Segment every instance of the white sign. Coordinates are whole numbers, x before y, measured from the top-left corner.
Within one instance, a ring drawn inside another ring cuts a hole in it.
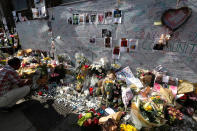
[[[126,81],[127,85],[135,84],[138,88],[142,88],[143,86],[141,82],[137,77],[136,79],[129,67],[125,67],[124,69],[116,73],[117,79],[124,80]]]

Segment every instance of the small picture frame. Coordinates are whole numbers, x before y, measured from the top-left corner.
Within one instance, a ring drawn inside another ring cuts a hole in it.
[[[110,30],[106,29],[102,29],[102,38],[107,37],[112,37],[112,32]]]
[[[112,59],[119,59],[120,57],[120,47],[114,47],[112,53]]]
[[[112,48],[112,37],[105,37],[104,40],[104,44],[105,48]]]
[[[129,39],[129,52],[133,52],[137,51],[138,47],[138,39]]]
[[[128,44],[128,39],[124,38],[121,38],[120,41],[120,52],[128,52],[129,42]]]
[[[73,25],[78,25],[79,23],[79,14],[73,14]]]
[[[122,11],[118,9],[115,9],[113,12],[113,23],[116,24],[121,24],[122,20],[121,22],[122,18]]]

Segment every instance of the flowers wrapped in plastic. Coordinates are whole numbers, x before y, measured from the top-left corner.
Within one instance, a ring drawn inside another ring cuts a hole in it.
[[[101,114],[96,112],[94,109],[91,109],[84,114],[80,114],[78,117],[78,122],[77,122],[79,126],[86,126],[84,127],[90,126],[94,126],[99,124],[99,119],[101,116]]]
[[[142,127],[146,127],[150,128],[158,126],[164,125],[166,121],[165,120],[162,116],[163,114],[158,113],[163,111],[160,111],[164,108],[160,107],[162,108],[157,108],[157,103],[155,103],[150,99],[149,99],[146,101],[141,101],[138,97],[136,101],[137,102],[132,102],[131,109],[131,118],[132,122],[139,131]],[[162,106],[162,103],[161,104]]]

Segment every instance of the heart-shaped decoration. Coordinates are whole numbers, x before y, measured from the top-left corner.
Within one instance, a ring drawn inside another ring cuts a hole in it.
[[[186,7],[181,7],[183,8],[175,9],[170,9],[166,10],[162,16],[161,20],[162,20],[163,25],[165,25],[169,28],[174,31],[180,27],[182,25],[188,20],[192,13],[192,10],[190,8]]]

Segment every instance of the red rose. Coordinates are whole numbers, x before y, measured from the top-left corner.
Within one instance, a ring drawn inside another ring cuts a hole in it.
[[[81,113],[78,117],[78,119],[81,119],[82,118],[82,114]]]
[[[89,126],[87,119],[83,124],[85,126]]]
[[[186,94],[183,96],[179,98],[182,100],[186,100],[187,99],[187,95]]]
[[[93,113],[97,113],[96,112],[93,108],[89,110],[93,112]]]
[[[94,124],[98,124],[99,122],[98,118],[95,117],[93,120],[94,120]]]
[[[27,65],[23,63],[22,66],[23,67],[25,67]]]
[[[47,90],[48,90],[48,86],[43,87]]]
[[[97,113],[98,116],[101,116],[101,113]]]
[[[44,94],[40,91],[38,93],[38,95],[42,96],[40,95]]]

